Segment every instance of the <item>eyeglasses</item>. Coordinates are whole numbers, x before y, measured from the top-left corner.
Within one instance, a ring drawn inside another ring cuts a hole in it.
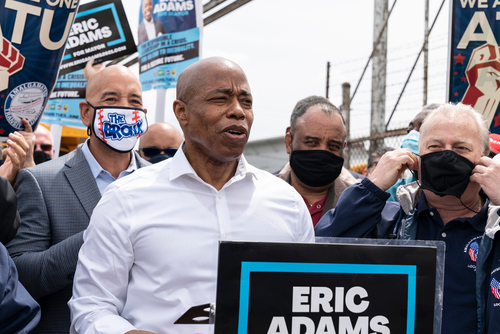
[[[373,168],[377,166],[379,161],[375,161],[373,162],[367,166],[367,170],[371,168]]]
[[[52,150],[52,145],[50,144],[36,144],[35,146],[35,150],[40,150],[46,152],[48,152]]]
[[[146,147],[144,148],[140,148],[139,150],[143,152],[146,157],[151,158],[157,155],[162,154],[168,155],[169,157],[173,157],[175,154],[177,150],[176,148],[169,148],[163,149],[155,147]]]

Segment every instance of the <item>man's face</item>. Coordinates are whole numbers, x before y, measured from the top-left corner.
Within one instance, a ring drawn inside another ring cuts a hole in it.
[[[334,113],[330,115],[324,112],[320,106],[316,105],[309,108],[297,121],[293,129],[287,132],[285,139],[287,153],[291,154],[292,150],[323,150],[328,151],[338,156],[342,156],[343,150],[345,146],[346,129],[339,114]]]
[[[34,150],[37,151],[42,151],[48,154],[52,159],[54,158],[54,154],[53,145],[50,135],[45,131],[39,131],[38,128],[36,132],[35,130],[35,145]],[[38,126],[41,127],[41,125]]]
[[[143,109],[142,100],[142,90],[139,82],[136,76],[126,68],[119,66],[110,66],[92,76],[88,83],[86,92],[87,96],[86,100],[95,107],[104,106],[126,107],[139,108]],[[80,112],[82,121],[85,126],[91,126],[95,110],[84,102],[80,102]]]
[[[142,13],[144,17],[147,21],[149,21],[151,20],[151,16],[153,9],[153,5],[152,0],[144,0],[143,3],[142,9]]]
[[[167,152],[172,152],[172,149],[178,149],[182,141],[181,135],[176,131],[171,129],[167,129],[159,126],[155,127],[154,125],[149,128],[147,133],[140,138],[139,147],[139,152],[140,156],[146,160],[150,160],[152,156],[159,154],[171,154]]]
[[[421,134],[420,139],[421,143],[419,149],[420,156],[432,152],[446,150],[451,150],[463,156],[476,165],[481,157],[481,143],[479,137],[479,132],[473,120],[468,116],[463,116],[459,117],[455,116],[450,117],[445,115],[440,115],[434,117]]]
[[[184,101],[186,110],[186,121],[183,127],[186,143],[190,144],[200,154],[207,158],[217,162],[229,162],[239,157],[242,153],[247,142],[253,121],[252,98],[250,88],[245,75],[240,69],[230,64],[217,65],[207,70],[207,74],[199,85],[197,91],[189,101]]]

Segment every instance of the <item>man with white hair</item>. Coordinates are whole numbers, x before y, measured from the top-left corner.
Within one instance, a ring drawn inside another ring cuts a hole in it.
[[[444,104],[429,114],[420,128],[419,159],[407,149],[400,149],[386,153],[381,159],[377,167],[369,177],[344,191],[335,210],[327,213],[316,227],[316,236],[367,237],[430,240],[440,240],[446,242],[446,253],[442,324],[442,333],[500,333],[500,247],[494,238],[499,229],[500,214],[500,163],[488,158],[489,148],[488,127],[483,117],[469,106],[461,104]],[[420,181],[401,186],[398,190],[398,202],[385,202],[389,196],[385,191],[394,184],[406,169],[418,170]]]

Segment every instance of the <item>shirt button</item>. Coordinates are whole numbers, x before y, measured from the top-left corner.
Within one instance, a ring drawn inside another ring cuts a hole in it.
[[[222,235],[224,239],[227,239],[227,237],[226,233],[222,233],[224,234]]]
[[[218,200],[219,199],[221,199],[221,196],[219,192],[217,195]]]
[[[431,212],[429,213],[432,218],[434,216],[434,212]]]
[[[446,237],[447,234],[444,232],[441,234],[443,238]]]
[[[318,204],[316,207],[319,209],[321,208],[321,205]]]

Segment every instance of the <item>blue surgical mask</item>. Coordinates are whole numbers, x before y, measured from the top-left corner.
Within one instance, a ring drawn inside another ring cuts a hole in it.
[[[417,156],[419,155],[419,150],[418,145],[420,134],[419,132],[415,130],[411,130],[406,136],[403,140],[402,145],[401,143],[401,148],[406,148],[410,149],[411,152]]]

